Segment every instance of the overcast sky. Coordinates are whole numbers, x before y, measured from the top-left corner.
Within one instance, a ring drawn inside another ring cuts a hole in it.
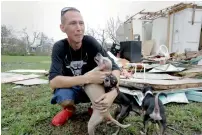
[[[132,15],[141,10],[146,8],[146,11],[157,11],[164,8],[180,2],[172,1],[167,1],[162,2],[158,1],[154,2],[140,2],[132,0],[66,0],[48,1],[42,0],[40,1],[3,1],[1,4],[1,24],[11,25],[15,30],[20,30],[26,26],[30,34],[35,31],[43,32],[51,38],[52,36],[55,41],[66,37],[66,35],[60,31],[59,24],[60,26],[60,11],[63,7],[68,6],[73,6],[79,9],[83,16],[86,25],[96,29],[105,27],[107,20],[111,17],[115,17],[119,16],[121,20],[125,20],[126,15]]]

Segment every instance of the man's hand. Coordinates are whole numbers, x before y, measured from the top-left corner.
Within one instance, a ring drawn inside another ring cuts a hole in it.
[[[110,72],[96,71],[92,71],[88,72],[85,74],[84,75],[88,84],[89,83],[99,84],[103,83],[104,79],[106,76],[107,75],[111,74],[110,73]]]
[[[95,103],[93,103],[93,107],[94,107],[99,110],[100,110],[101,113],[105,113],[111,106],[117,95],[118,94],[116,90],[114,88],[113,90],[107,93],[106,93],[100,97],[100,98],[95,101]]]

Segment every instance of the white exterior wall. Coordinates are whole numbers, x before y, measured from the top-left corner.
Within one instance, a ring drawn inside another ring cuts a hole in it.
[[[169,49],[168,47],[170,54],[172,51],[173,37],[173,33],[174,29],[173,30],[174,24],[174,14],[171,14],[170,17],[170,24],[169,28],[170,26],[169,31]]]
[[[151,40],[152,30],[152,23],[149,23],[143,24],[143,21],[141,20],[133,20],[133,35],[138,34],[140,35],[140,40],[143,41]]]
[[[124,24],[123,24],[119,26],[116,32],[116,39],[120,42],[121,41],[125,41],[124,28]]]
[[[152,28],[153,24],[149,22],[149,23],[144,24],[143,27],[143,36],[142,34],[143,38],[142,36],[143,41],[151,40],[152,38]]]
[[[192,51],[198,51],[200,38],[200,34],[202,21],[202,10],[200,9],[196,9],[195,14],[194,24],[192,26],[192,16],[193,10],[192,8],[188,8],[188,9],[183,10],[172,15],[171,14],[170,28],[170,48],[171,52],[176,52],[183,53],[186,48],[187,48]]]
[[[164,45],[168,44],[167,43],[167,29],[168,19],[166,18],[158,18],[154,20],[153,19],[152,35],[152,40],[154,40],[155,41],[154,46],[152,50],[152,53],[150,54],[157,54],[159,49],[159,46],[163,44]]]
[[[140,39],[142,42],[143,36],[143,25],[142,20],[135,20],[131,21],[133,22],[133,35],[138,34],[140,35]],[[133,39],[134,39],[134,38],[133,37]]]

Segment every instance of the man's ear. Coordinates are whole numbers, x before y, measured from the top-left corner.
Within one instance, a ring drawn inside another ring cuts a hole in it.
[[[60,28],[62,32],[66,33],[65,30],[65,28],[63,24],[60,24]]]

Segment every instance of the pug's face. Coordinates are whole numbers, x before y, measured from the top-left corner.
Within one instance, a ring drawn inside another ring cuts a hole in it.
[[[113,75],[111,74],[107,76],[106,77],[104,80],[104,87],[109,88],[111,88],[116,87],[116,86],[118,82],[117,78]]]

